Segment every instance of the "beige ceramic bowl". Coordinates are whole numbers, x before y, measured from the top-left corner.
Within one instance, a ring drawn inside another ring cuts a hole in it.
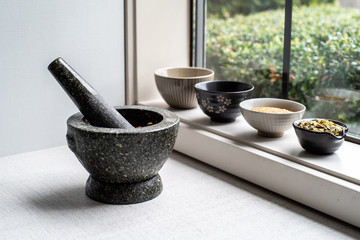
[[[154,74],[157,88],[159,92],[167,104],[175,108],[193,108],[197,107],[197,101],[194,86],[197,83],[206,81],[210,81],[214,79],[214,73],[212,70],[204,68],[188,67],[170,67],[156,70]]]
[[[243,116],[248,123],[254,128],[258,130],[258,134],[262,136],[269,137],[279,137],[283,136],[284,132],[292,127],[292,123],[297,120],[301,119],[305,111],[306,107],[303,105],[294,101],[282,99],[274,98],[256,98],[252,99],[246,100],[240,103],[240,108]],[[269,113],[259,112],[250,110],[258,107],[274,107],[286,109],[292,111],[291,113]]]

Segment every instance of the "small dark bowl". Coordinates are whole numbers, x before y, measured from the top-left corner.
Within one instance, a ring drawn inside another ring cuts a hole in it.
[[[346,130],[342,132],[344,133],[337,136],[327,132],[319,132],[303,129],[298,126],[300,122],[305,122],[317,119],[315,117],[310,119],[304,119],[298,120],[293,123],[294,128],[300,144],[303,148],[309,152],[316,154],[330,154],[336,151],[340,148],[344,141],[348,128],[345,124],[339,121],[327,119],[327,120],[335,123],[342,126],[346,127]]]
[[[198,104],[203,112],[211,118],[211,120],[218,122],[232,122],[236,120],[241,114],[239,103],[247,99],[251,98],[254,87],[253,85],[241,82],[229,81],[208,81],[195,84],[196,97],[197,97]]]

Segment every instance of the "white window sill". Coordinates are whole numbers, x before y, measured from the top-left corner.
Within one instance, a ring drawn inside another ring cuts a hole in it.
[[[322,156],[308,153],[301,148],[293,129],[287,130],[282,138],[266,138],[258,136],[256,130],[249,126],[243,118],[239,117],[235,122],[224,124],[212,122],[199,108],[188,110],[181,110],[169,108],[161,99],[156,101],[140,103],[157,107],[166,108],[176,113],[181,119],[179,134],[175,146],[176,150],[218,168],[266,188],[354,225],[360,227],[360,159],[357,155],[360,151],[360,145],[345,141],[342,147],[334,154]]]

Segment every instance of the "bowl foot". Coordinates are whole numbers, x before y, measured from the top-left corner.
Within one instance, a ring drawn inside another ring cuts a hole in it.
[[[212,117],[211,120],[215,122],[224,123],[230,123],[235,121],[237,119],[233,118],[235,119],[221,118],[216,118]]]
[[[273,138],[282,137],[284,134],[284,132],[268,132],[258,131],[258,135],[264,137],[268,137]]]
[[[163,188],[161,179],[158,173],[153,178],[146,180],[142,182],[130,183],[107,183],[98,181],[90,176],[89,177],[86,183],[86,194],[92,199],[99,202],[111,204],[131,204],[143,202],[150,200],[156,197],[161,193]]]

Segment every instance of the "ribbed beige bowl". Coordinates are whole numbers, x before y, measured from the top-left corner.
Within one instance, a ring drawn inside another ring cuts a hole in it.
[[[197,83],[206,81],[210,81],[214,79],[214,73],[212,70],[204,68],[188,67],[169,67],[156,70],[154,74],[157,88],[159,92],[167,104],[175,108],[194,108],[198,106],[194,86]]]
[[[258,134],[262,136],[269,137],[279,137],[283,136],[284,132],[292,127],[292,123],[297,120],[301,119],[305,111],[306,107],[302,104],[289,100],[274,98],[255,98],[253,99],[246,100],[240,103],[240,108],[243,116],[248,123],[254,128],[258,130]],[[259,112],[250,110],[258,107],[274,107],[286,109],[292,111],[291,113],[269,113]]]

